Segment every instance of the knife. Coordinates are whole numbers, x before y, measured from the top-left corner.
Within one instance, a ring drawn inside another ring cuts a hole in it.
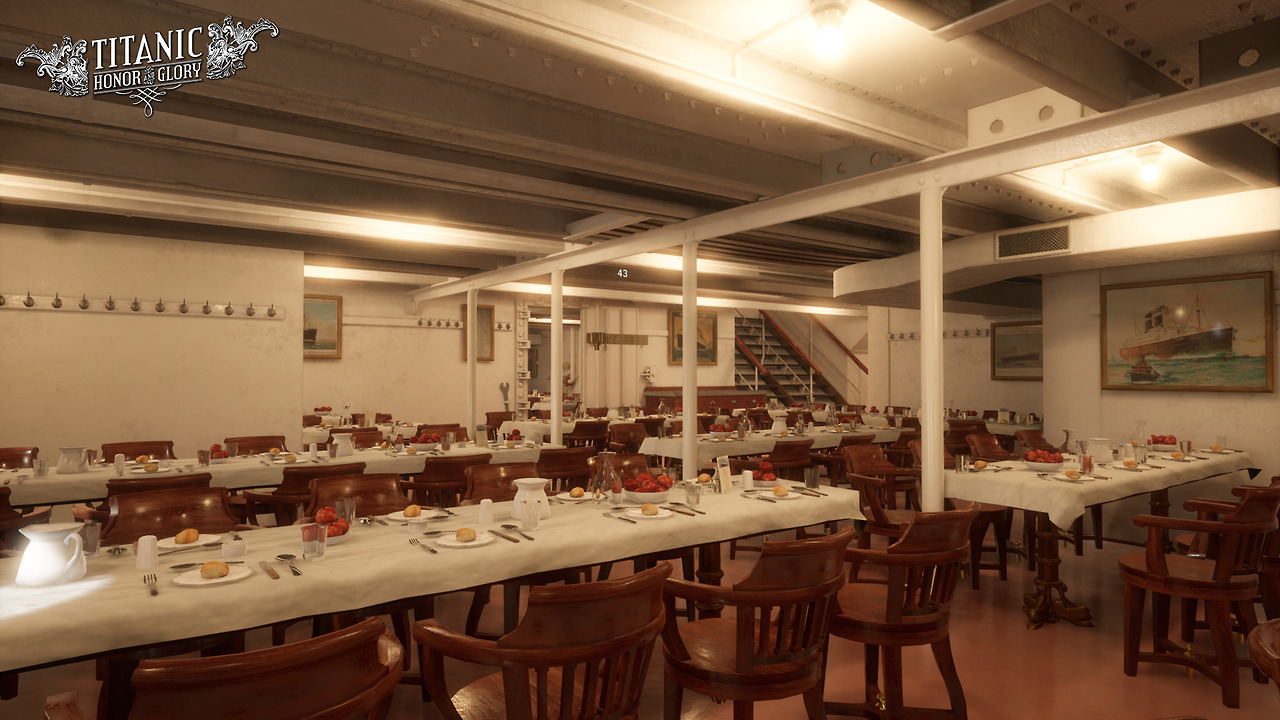
[[[269,565],[268,561],[263,560],[259,562],[260,566],[271,579],[278,580],[280,577],[278,573]]]
[[[751,495],[752,498],[771,503],[775,503],[775,500],[765,497],[758,495]]]
[[[220,541],[215,542],[169,550],[158,553],[158,556],[164,556],[196,549],[209,548],[219,546],[223,543]]]
[[[518,543],[520,541],[518,539],[493,529],[487,531],[493,535],[500,537],[514,543]]]
[[[791,490],[800,494],[818,497],[824,497],[828,495],[805,487],[797,486],[792,486]]]
[[[684,509],[668,505],[669,506],[661,506],[665,509],[684,515],[690,516],[694,516],[695,513],[688,511]]]

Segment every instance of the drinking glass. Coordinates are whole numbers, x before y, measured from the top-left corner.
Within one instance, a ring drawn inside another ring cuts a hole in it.
[[[1190,455],[1192,451],[1192,442],[1189,440],[1180,440],[1179,443],[1179,448],[1184,455]]]
[[[336,458],[338,449],[337,444],[331,441],[327,449],[329,458]]]
[[[84,555],[89,556],[93,556],[98,552],[101,529],[100,522],[93,520],[87,520],[82,523],[81,532],[83,540],[82,547]]]
[[[225,450],[226,450],[230,457],[237,457],[239,448],[237,441],[227,442]]]
[[[1216,444],[1221,448],[1225,450],[1227,447],[1228,439],[1226,435],[1216,435]]]
[[[684,481],[685,499],[685,503],[690,507],[695,508],[700,505],[703,489],[703,485],[695,480]]]
[[[1146,465],[1148,448],[1145,444],[1140,444],[1135,446],[1134,447],[1134,458],[1138,465]]]
[[[211,450],[197,450],[197,461],[200,466],[209,466],[211,462]]]
[[[327,532],[327,525],[314,523],[301,526],[303,560],[322,560],[325,555]]]
[[[445,432],[441,438],[441,450],[448,451],[451,449],[455,436],[453,432]]]
[[[956,455],[955,458],[957,471],[962,472],[968,472],[970,465],[970,457],[967,455]]]
[[[49,463],[48,459],[37,458],[33,460],[34,473],[36,477],[43,477],[47,476],[48,472]]]
[[[97,449],[88,448],[85,451],[87,461],[90,466],[94,465],[96,463],[98,451]]]
[[[334,500],[334,506],[337,517],[346,520],[349,525],[355,525],[356,505],[356,498],[339,498]]]
[[[819,482],[819,468],[815,467],[810,467],[808,468],[804,468],[804,484],[807,489],[817,489],[820,487]]]
[[[1086,455],[1081,455],[1081,472],[1085,473],[1089,473],[1093,472],[1094,459],[1092,455]]]
[[[538,528],[540,520],[540,507],[538,501],[523,501],[521,509],[521,520],[524,530],[528,531],[532,531]]]

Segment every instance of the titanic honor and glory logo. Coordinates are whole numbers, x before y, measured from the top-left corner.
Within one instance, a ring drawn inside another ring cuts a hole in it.
[[[272,21],[261,18],[247,28],[228,14],[223,22],[144,34],[74,41],[67,35],[48,52],[32,44],[18,55],[16,62],[21,67],[26,59],[39,61],[37,75],[50,77],[50,91],[68,97],[105,94],[125,95],[144,107],[144,116],[152,117],[154,103],[160,102],[167,93],[189,83],[224,79],[245,68],[244,56],[259,49],[255,36],[266,30],[274,38],[280,31]],[[91,59],[85,59],[91,46]]]

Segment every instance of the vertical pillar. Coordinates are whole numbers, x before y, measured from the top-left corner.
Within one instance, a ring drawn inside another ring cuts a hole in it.
[[[683,480],[696,479],[699,467],[697,460],[697,284],[696,266],[698,242],[689,242],[682,247],[682,312],[683,316],[682,367],[683,373],[682,396],[684,431],[682,436]]]
[[[562,443],[563,394],[564,390],[563,375],[563,340],[564,336],[563,323],[563,270],[554,270],[551,274],[551,330],[550,334],[551,396],[552,400],[551,423],[551,442],[555,444]]]
[[[942,198],[944,187],[930,187],[922,190],[920,198],[920,295],[922,400],[921,405],[922,457],[921,502],[923,511],[941,511],[944,505],[945,489],[945,469],[943,463],[943,424],[939,422],[943,415],[942,262]]]
[[[477,306],[478,290],[469,288],[466,295],[466,318],[465,322],[466,334],[464,340],[467,350],[467,434],[474,436],[477,432],[477,321]]]

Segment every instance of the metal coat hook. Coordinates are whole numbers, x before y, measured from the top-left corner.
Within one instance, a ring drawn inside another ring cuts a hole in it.
[[[78,307],[83,310],[89,308],[90,304],[87,298],[87,294],[82,296],[82,300],[78,303]]]
[[[277,313],[272,303],[267,312],[268,317],[275,317]]]
[[[31,295],[29,291],[28,292],[26,298],[22,301],[24,306],[29,308],[34,306],[35,302]]]
[[[186,314],[189,308],[185,299],[185,297],[179,307],[179,312],[182,314]]]
[[[58,293],[55,293],[55,297],[51,304],[55,309],[62,307],[63,303]]]
[[[161,298],[155,305],[155,309],[157,313],[162,313],[165,311],[166,307]]]
[[[251,317],[255,315],[256,311],[254,307],[252,301],[246,310],[246,315]]]
[[[140,311],[141,305],[138,300],[136,295],[134,301],[130,305],[131,310],[135,312]]]
[[[105,303],[105,307],[108,311],[112,311],[116,308],[116,304],[114,303],[113,296],[109,295],[108,301]]]
[[[202,309],[203,314],[208,315],[212,312],[212,308],[207,300]]]
[[[234,311],[229,300],[224,309],[225,314],[229,316],[233,314]]]

